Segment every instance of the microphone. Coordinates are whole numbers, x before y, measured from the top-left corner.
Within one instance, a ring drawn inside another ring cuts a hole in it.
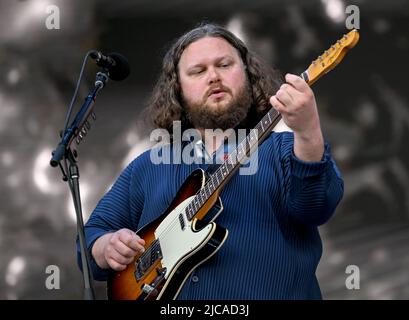
[[[127,59],[123,55],[114,52],[109,54],[105,55],[98,51],[94,51],[90,53],[90,57],[95,60],[97,65],[108,70],[109,76],[112,80],[118,81],[123,80],[129,76],[130,72],[130,67]]]

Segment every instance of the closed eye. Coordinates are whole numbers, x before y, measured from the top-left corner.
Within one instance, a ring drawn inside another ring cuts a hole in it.
[[[190,71],[189,74],[192,75],[198,75],[204,72],[204,69],[194,69]]]

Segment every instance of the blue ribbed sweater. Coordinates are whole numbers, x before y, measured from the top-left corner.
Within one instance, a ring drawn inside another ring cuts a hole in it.
[[[219,251],[211,258],[195,270],[186,282],[177,299],[321,299],[321,294],[315,273],[322,254],[322,244],[317,227],[327,221],[333,213],[343,194],[343,180],[330,154],[330,147],[326,143],[324,155],[321,162],[307,163],[296,158],[293,152],[293,134],[288,132],[272,133],[258,148],[258,172],[253,175],[240,175],[236,173],[224,188],[221,194],[224,209],[215,222],[229,230],[229,236]],[[167,164],[155,165],[151,162],[149,150],[135,159],[121,174],[110,190],[100,201],[86,224],[85,230],[89,251],[96,239],[106,233],[125,228],[136,230],[158,217],[168,206],[183,182],[192,171],[199,167],[206,169],[207,165]],[[95,279],[102,280],[107,279],[108,271],[100,269],[92,259],[92,268]]]

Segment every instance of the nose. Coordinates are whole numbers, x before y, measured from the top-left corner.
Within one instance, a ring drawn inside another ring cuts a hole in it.
[[[212,84],[221,81],[220,76],[216,69],[214,67],[207,69],[209,70],[208,77],[208,84]]]

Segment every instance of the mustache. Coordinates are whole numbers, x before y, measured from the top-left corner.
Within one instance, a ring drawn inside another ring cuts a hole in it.
[[[230,93],[230,89],[227,87],[221,84],[217,84],[219,85],[214,85],[210,87],[209,88],[205,93],[205,98],[207,98],[212,94],[215,92],[225,92]]]

